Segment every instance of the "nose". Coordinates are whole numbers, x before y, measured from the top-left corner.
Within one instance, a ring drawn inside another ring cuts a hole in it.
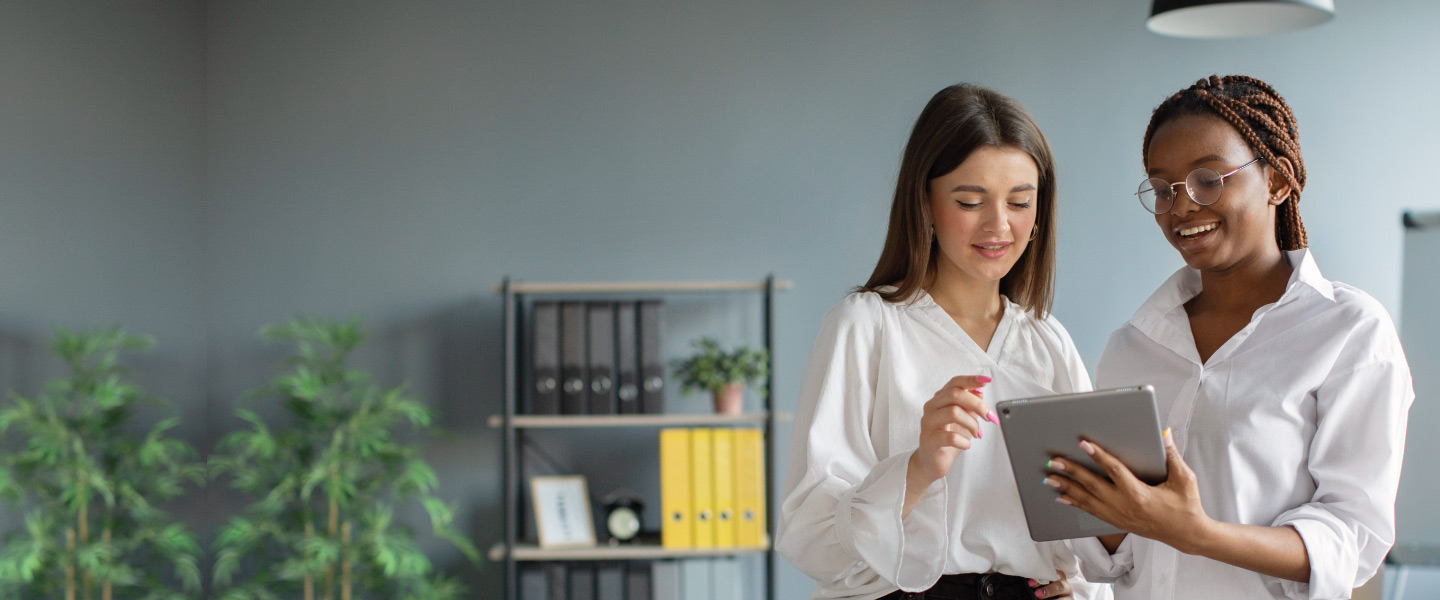
[[[1187,185],[1178,184],[1171,189],[1175,190],[1172,197],[1172,205],[1168,212],[1176,216],[1183,216],[1199,210],[1200,206],[1198,203],[1194,202],[1189,193]]]
[[[1006,209],[1007,203],[1003,202],[988,203],[991,209],[984,211],[984,218],[981,225],[983,230],[988,233],[995,233],[1000,234],[1007,233],[1010,229],[1006,213]]]

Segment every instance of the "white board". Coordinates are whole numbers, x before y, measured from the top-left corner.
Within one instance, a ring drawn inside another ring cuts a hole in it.
[[[1440,558],[1440,434],[1440,348],[1440,213],[1407,213],[1405,220],[1404,269],[1399,330],[1413,377],[1416,397],[1409,414],[1405,459],[1397,503],[1397,543],[1392,555],[1393,560],[1412,563],[1432,563]]]

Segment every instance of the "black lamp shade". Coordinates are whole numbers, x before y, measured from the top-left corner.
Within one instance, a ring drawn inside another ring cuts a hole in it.
[[[1317,25],[1334,17],[1334,0],[1155,0],[1146,27],[1157,33],[1178,37],[1205,38],[1244,37],[1289,31]]]

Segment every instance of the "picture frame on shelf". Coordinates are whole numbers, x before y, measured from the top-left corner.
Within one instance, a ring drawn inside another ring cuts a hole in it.
[[[585,478],[578,476],[536,476],[529,479],[540,548],[570,548],[593,547],[597,544],[589,494]]]

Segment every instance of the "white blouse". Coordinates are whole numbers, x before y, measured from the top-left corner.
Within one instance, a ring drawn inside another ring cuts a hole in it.
[[[923,291],[913,305],[885,303],[876,293],[851,293],[824,318],[804,372],[777,535],[776,547],[792,564],[819,582],[811,598],[874,599],[899,589],[917,592],[931,587],[942,574],[999,572],[1046,581],[1054,580],[1057,568],[1073,576],[1079,569],[1073,554],[1062,542],[1035,543],[1029,537],[1000,428],[985,422],[982,439],[960,454],[946,477],[935,482],[902,520],[909,457],[917,447],[922,407],[949,379],[961,375],[988,375],[995,380],[984,388],[986,401],[1090,389],[1088,376],[1068,333],[1053,317],[1040,321],[1005,298],[1003,315],[987,351],[980,348],[948,314]],[[1073,583],[1084,597],[1109,597],[1108,586]]]
[[[1409,369],[1391,319],[1381,305],[1359,289],[1323,278],[1308,250],[1286,253],[1294,272],[1280,300],[1256,310],[1248,324],[1201,364],[1183,304],[1201,292],[1199,273],[1186,267],[1173,275],[1110,340],[1098,365],[1097,382],[1103,388],[1149,384],[1156,388],[1159,413],[1197,477],[1203,506],[1210,517],[1225,522],[1266,526],[1290,525],[1300,533],[1308,554],[1312,574],[1308,583],[1285,581],[1178,551],[1160,542],[1129,535],[1112,557],[1095,538],[1071,541],[1092,580],[1115,582],[1115,597],[1152,599],[1275,598],[1316,599],[1345,598],[1376,571],[1395,539],[1394,509],[1406,430],[1407,412],[1414,397]]]

